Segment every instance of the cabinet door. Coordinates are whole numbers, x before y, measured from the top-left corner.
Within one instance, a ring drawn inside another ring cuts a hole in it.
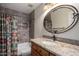
[[[49,52],[44,49],[40,47],[39,46],[37,52],[42,56],[49,56]]]
[[[32,48],[31,53],[32,56],[40,56],[38,52],[37,53],[38,46],[36,44],[32,43],[32,47],[30,48]]]
[[[42,56],[48,56],[49,54],[50,53],[36,44],[32,43],[32,55],[34,52],[34,54]]]
[[[31,54],[34,56],[56,56],[56,54],[52,53],[51,53],[38,45],[34,43],[32,43],[32,50]]]

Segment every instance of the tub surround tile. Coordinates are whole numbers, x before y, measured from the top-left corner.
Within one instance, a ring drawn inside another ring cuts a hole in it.
[[[34,17],[34,12],[35,11],[31,12],[29,16],[30,16],[29,19],[30,17],[29,22],[29,39],[33,39],[34,37],[34,27],[35,17],[34,19],[35,15]]]

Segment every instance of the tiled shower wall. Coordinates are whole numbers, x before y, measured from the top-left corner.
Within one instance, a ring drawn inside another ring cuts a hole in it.
[[[34,11],[33,11],[28,15],[30,16],[29,23],[29,37],[30,35],[29,39],[34,39]]]
[[[17,20],[18,24],[18,35],[19,43],[23,43],[24,42],[29,41],[29,25],[28,16],[24,17],[18,17],[21,18]]]
[[[13,10],[3,7],[0,6],[0,12],[3,13],[1,12],[5,13],[15,16],[16,16],[17,24],[18,30],[17,28],[18,34],[18,43],[21,43],[29,41],[29,16],[30,15],[26,14]]]

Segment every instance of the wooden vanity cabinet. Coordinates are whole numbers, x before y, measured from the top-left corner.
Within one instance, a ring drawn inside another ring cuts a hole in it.
[[[44,49],[38,45],[34,43],[32,43],[32,47],[31,54],[33,56],[53,56],[51,55],[55,56],[56,55],[52,54],[48,51]]]

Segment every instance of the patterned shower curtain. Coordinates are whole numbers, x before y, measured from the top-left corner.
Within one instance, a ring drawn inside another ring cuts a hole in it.
[[[12,16],[4,13],[0,15],[0,34],[1,32],[0,39],[0,56],[16,56],[17,54],[17,28],[16,24],[17,26],[16,17],[14,16]]]

